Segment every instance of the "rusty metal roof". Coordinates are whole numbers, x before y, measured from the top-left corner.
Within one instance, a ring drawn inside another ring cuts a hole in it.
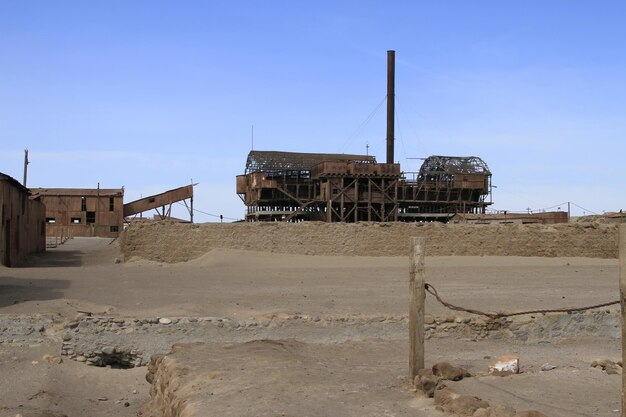
[[[474,174],[478,173],[488,175],[492,175],[486,163],[481,158],[474,156],[461,157],[432,155],[425,159],[420,169],[420,176],[439,174]]]
[[[266,172],[290,170],[299,171],[309,171],[314,166],[321,162],[334,161],[376,163],[375,157],[367,155],[339,154],[307,153],[284,152],[278,151],[250,151],[247,160],[245,173],[248,174],[255,172]]]

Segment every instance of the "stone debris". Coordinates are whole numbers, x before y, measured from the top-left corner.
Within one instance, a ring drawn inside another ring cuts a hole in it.
[[[488,367],[490,374],[498,376],[506,376],[520,373],[519,360],[519,356],[513,355],[505,355],[500,357],[500,359],[492,365],[490,364]]]
[[[489,408],[489,403],[477,397],[459,394],[446,387],[435,391],[434,396],[435,403],[438,409],[445,412],[456,414],[462,416],[473,416],[475,412],[481,409]]]
[[[442,387],[441,381],[458,381],[466,377],[470,377],[471,376],[469,372],[463,368],[455,366],[447,362],[439,362],[430,369],[423,369],[419,370],[417,375],[414,380],[414,384],[416,388],[422,391],[429,397],[433,397],[436,390]]]
[[[515,410],[510,407],[504,406],[490,406],[488,407],[479,409],[474,413],[472,417],[514,417],[516,413]]]
[[[553,370],[557,368],[557,366],[547,363],[546,363],[541,366],[541,371],[545,371],[544,372]]]
[[[432,373],[436,376],[440,377],[442,380],[446,380],[457,381],[461,380],[465,377],[469,377],[471,376],[469,372],[463,368],[452,365],[447,362],[439,362],[432,367]]]
[[[432,398],[437,387],[441,379],[433,374],[431,369],[422,369],[418,371],[418,375],[415,377],[414,382],[416,389],[420,390],[426,394],[427,396]]]
[[[60,364],[64,361],[63,360],[60,356],[54,356],[47,354],[45,355],[44,355],[42,359],[46,362],[50,364]]]
[[[600,360],[594,360],[590,366],[594,368],[599,368],[603,371],[610,375],[614,374],[618,374],[622,372],[622,362],[620,361],[615,362],[609,359],[604,359]]]
[[[492,406],[487,402],[478,397],[467,395],[462,395],[445,386],[440,386],[434,393],[434,401],[437,409],[444,412],[461,416],[482,417],[548,417],[544,414],[534,410],[529,411],[517,412],[511,407],[498,405]]]

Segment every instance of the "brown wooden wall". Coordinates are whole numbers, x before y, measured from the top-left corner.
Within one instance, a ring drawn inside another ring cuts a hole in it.
[[[123,196],[119,195],[84,196],[76,195],[42,195],[41,198],[46,207],[46,235],[51,236],[59,236],[68,234],[72,237],[117,237],[123,228]],[[86,204],[83,211],[83,198]],[[88,217],[90,213],[94,213],[93,217]],[[111,198],[113,202],[113,207],[110,206]]]
[[[0,220],[1,224],[0,243],[0,264],[7,266],[18,266],[23,262],[27,255],[38,252],[45,251],[46,244],[45,239],[45,206],[38,200],[30,200],[26,189],[9,181],[0,179]]]

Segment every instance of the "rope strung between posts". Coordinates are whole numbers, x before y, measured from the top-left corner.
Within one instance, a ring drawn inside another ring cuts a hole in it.
[[[456,311],[461,311],[477,315],[482,315],[494,319],[530,314],[561,312],[565,313],[583,311],[619,304],[620,300],[599,304],[584,307],[572,308],[550,309],[531,310],[511,313],[490,313],[458,306],[452,304],[443,300],[439,295],[435,287],[427,283],[425,285],[425,290],[436,298],[441,304],[450,309]]]

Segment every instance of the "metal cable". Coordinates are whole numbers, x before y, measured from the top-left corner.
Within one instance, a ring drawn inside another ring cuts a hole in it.
[[[583,307],[570,308],[552,309],[544,309],[532,310],[510,313],[491,313],[457,306],[443,300],[439,295],[435,287],[430,284],[426,283],[425,288],[426,291],[437,299],[441,304],[450,309],[456,311],[461,311],[477,315],[482,315],[494,319],[530,314],[548,313],[557,312],[574,312],[590,310],[603,307],[619,304],[620,300]]]

